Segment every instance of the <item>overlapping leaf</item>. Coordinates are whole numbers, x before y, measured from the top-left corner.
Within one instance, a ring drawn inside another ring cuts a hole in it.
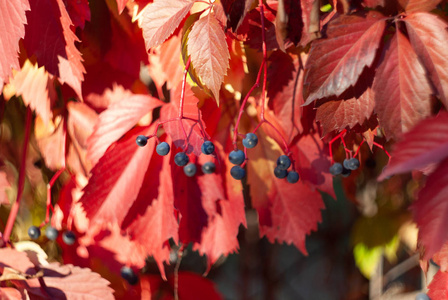
[[[146,47],[147,50],[158,45],[165,41],[175,30],[190,10],[194,3],[193,1],[187,0],[155,0],[154,2],[146,7],[143,16],[142,26]]]
[[[212,92],[212,93],[219,104],[219,91],[225,75],[229,66],[229,53],[224,32],[214,15],[211,14],[195,22],[188,37],[187,48],[193,65],[197,74],[201,80]]]
[[[227,23],[226,27],[231,28],[235,32],[241,24],[246,14],[250,9],[254,0],[222,0],[221,2],[224,12],[227,17]]]
[[[425,67],[430,79],[437,90],[438,95],[446,107],[448,107],[448,32],[447,30],[448,24],[432,14],[421,12],[411,14],[404,19],[412,47]]]
[[[161,106],[163,102],[148,95],[139,95],[133,94],[133,95],[116,102],[109,106],[109,108],[101,113],[96,124],[93,132],[88,141],[88,155],[94,164],[98,161],[112,143],[119,139],[122,135],[135,126],[138,121],[145,115],[151,112],[157,107]]]
[[[141,134],[148,135],[155,129],[154,128],[136,128],[130,131],[112,147],[105,154],[98,162],[92,170],[92,175],[87,186],[84,188],[84,194],[80,200],[86,212],[88,218],[94,222],[100,223],[115,222],[121,224],[137,196],[140,189],[153,152],[155,143],[154,139],[150,139],[144,148],[138,147],[135,142],[136,137]]]
[[[269,84],[268,91],[269,105],[277,117],[279,122],[282,126],[289,142],[299,133],[303,131],[301,121],[303,109],[303,99],[302,92],[304,71],[303,66],[305,56],[298,57],[296,56],[292,57],[282,52],[277,51],[272,54],[270,58],[272,62],[269,67],[268,72],[268,80]]]
[[[27,105],[39,115],[40,115],[44,122],[47,124],[52,116],[51,105],[55,98],[56,93],[53,86],[53,81],[44,67],[37,68],[37,65],[33,65],[28,59],[24,64],[21,70],[15,73],[9,84],[15,92],[16,96],[22,96],[23,101]]]
[[[279,148],[272,139],[266,136],[259,131],[259,145],[252,150],[251,157],[248,163],[248,182],[250,189],[253,207],[257,210],[259,217],[259,221],[260,235],[265,236],[272,242],[277,241],[289,244],[293,244],[306,255],[305,240],[306,235],[317,229],[317,223],[321,221],[321,209],[325,208],[319,192],[313,190],[301,181],[295,184],[291,184],[284,180],[275,178],[273,173],[277,157],[282,154]]]
[[[435,275],[432,280],[428,287],[429,291],[428,292],[428,296],[432,299],[447,299],[448,297],[448,273],[446,272],[442,272],[440,269]]]
[[[432,174],[428,176],[425,187],[419,192],[417,201],[411,206],[414,213],[414,218],[419,228],[419,239],[425,247],[424,259],[430,259],[434,253],[440,250],[443,244],[448,241],[448,233],[446,229],[448,226],[448,220],[446,217],[448,213],[448,203],[446,200],[446,195],[448,192],[448,161],[446,158]]]
[[[365,120],[369,118],[373,112],[375,103],[374,98],[373,91],[369,88],[358,97],[354,97],[349,99],[334,100],[328,101],[321,105],[317,108],[316,119],[322,126],[324,136],[328,133],[334,130],[341,131],[347,127],[351,129],[358,124],[362,124]]]
[[[426,70],[424,69],[406,37],[398,30],[385,48],[382,60],[376,73],[373,85],[373,90],[375,94],[375,110],[378,115],[380,125],[385,131],[389,138],[393,137],[398,138],[403,133],[412,128],[417,123],[431,114],[431,98],[432,90],[426,76]]]
[[[11,74],[11,68],[18,70],[19,68],[18,52],[19,48],[19,40],[25,36],[25,26],[26,20],[25,11],[29,10],[30,8],[28,0],[21,0],[19,1],[3,1],[0,5],[0,18],[2,22],[0,26],[0,32],[2,32],[0,39],[0,53],[2,53],[0,60],[0,92],[2,91],[4,82],[9,80],[7,79]]]
[[[407,172],[425,167],[430,164],[437,163],[448,157],[448,113],[442,111],[437,117],[429,118],[421,122],[413,129],[404,135],[401,140],[394,145],[391,161],[385,170],[378,179],[382,180],[391,175],[401,173]]]
[[[199,100],[195,96],[188,85],[187,85],[185,90],[183,111],[183,115],[194,120],[198,120],[200,122],[195,122],[190,120],[182,119],[183,129],[179,120],[164,123],[163,127],[172,140],[175,146],[183,149],[186,145],[186,141],[188,141],[187,153],[193,153],[198,156],[201,154],[201,146],[204,141],[205,133],[205,128],[200,111],[197,105]],[[181,91],[182,87],[180,83],[177,88],[171,93],[171,102],[163,106],[160,113],[161,121],[173,120],[179,117]],[[187,139],[184,137],[186,133]]]
[[[31,11],[27,13],[27,25],[25,28],[25,34],[24,45],[27,51],[28,55],[36,55],[38,66],[44,66],[48,72],[58,77],[62,83],[67,83],[81,98],[81,83],[84,78],[83,74],[85,71],[80,53],[74,43],[79,41],[76,36],[70,28],[72,24],[64,3],[60,0],[47,0],[43,1],[31,1]]]
[[[85,22],[91,20],[91,14],[88,0],[70,0],[66,2],[67,7],[67,11],[72,21],[74,26],[77,27],[84,28]]]
[[[415,12],[430,11],[436,7],[442,0],[397,0],[400,4],[408,13]]]
[[[365,67],[370,67],[374,60],[377,50],[381,41],[386,24],[383,16],[379,12],[371,11],[365,15],[353,14],[354,15],[341,16],[329,23],[325,38],[315,41],[312,45],[306,67],[304,83],[304,92],[305,104],[309,104],[315,100],[332,96],[339,96],[351,86],[354,86]]]

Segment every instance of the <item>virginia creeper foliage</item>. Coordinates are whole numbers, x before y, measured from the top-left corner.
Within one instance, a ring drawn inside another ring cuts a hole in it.
[[[444,0],[357,0],[353,1],[273,0],[152,0],[16,0],[0,2],[0,217],[0,266],[0,299],[21,299],[24,294],[45,299],[81,299],[87,295],[93,299],[166,296],[170,299],[222,299],[213,282],[197,274],[179,270],[183,253],[196,250],[205,259],[203,274],[207,274],[220,259],[240,250],[239,233],[251,225],[245,216],[255,212],[260,239],[292,245],[307,256],[306,238],[322,223],[323,194],[336,198],[330,167],[345,160],[357,161],[353,170],[343,168],[335,182],[359,208],[362,218],[384,218],[381,198],[394,203],[399,222],[390,236],[371,246],[357,222],[353,237],[355,260],[363,248],[389,247],[400,229],[413,221],[418,227],[418,249],[423,267],[431,258],[441,267],[428,289],[431,299],[444,299],[448,293],[448,196],[448,3]],[[43,231],[51,224],[56,242],[36,237],[37,244],[58,243],[65,265],[48,262],[43,250],[35,243],[24,253],[22,241],[29,239],[23,224],[38,226]],[[236,164],[245,170],[237,181],[231,176],[230,152],[244,150],[244,158]],[[280,155],[289,162],[282,175],[299,173],[299,182],[291,183],[274,175]],[[377,187],[373,197],[378,211],[366,213],[362,199],[371,185]],[[179,152],[198,170],[188,175],[173,162]],[[138,282],[128,282],[119,277],[122,266],[139,277]],[[248,132],[257,142],[255,147],[244,147],[242,142]],[[156,276],[147,272],[149,256],[160,271]],[[212,143],[214,151],[206,155],[200,150],[205,141]],[[159,155],[155,149],[163,141],[171,149]],[[392,200],[394,194],[402,195],[398,204]],[[72,234],[69,243],[60,236]],[[200,168],[210,163],[210,172]],[[37,206],[36,212],[23,209]],[[28,254],[35,251],[39,260]],[[367,268],[359,267],[367,277]]]

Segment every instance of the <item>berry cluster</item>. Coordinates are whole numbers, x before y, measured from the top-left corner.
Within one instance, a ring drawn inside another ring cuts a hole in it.
[[[64,243],[68,245],[72,245],[75,243],[76,239],[74,232],[68,230],[63,233],[62,238]],[[41,236],[41,232],[40,227],[34,226],[30,226],[28,230],[28,234],[29,236],[32,240],[36,240]],[[51,226],[48,226],[45,232],[46,237],[50,240],[54,241],[58,237],[59,233],[57,229]]]
[[[231,168],[230,173],[233,178],[237,180],[241,180],[246,176],[246,172],[244,168],[245,162],[247,160],[245,151],[237,149],[234,149],[228,156],[230,162],[235,165]],[[291,183],[296,183],[299,179],[299,174],[294,169],[288,172],[287,170],[291,165],[291,161],[289,157],[284,154],[277,159],[277,166],[274,171],[275,176],[278,178],[287,178],[287,181]],[[183,151],[174,155],[174,163],[178,166],[183,167],[183,170],[186,176],[191,177],[195,175],[197,171],[197,168],[195,164],[191,162],[187,154]],[[258,143],[258,138],[256,134],[252,133],[247,133],[243,138],[242,143],[245,149],[250,149],[255,147]],[[215,152],[215,145],[210,141],[205,141],[201,146],[202,153],[206,155],[213,155]],[[169,144],[165,142],[161,142],[156,147],[157,154],[164,156],[170,152],[170,148]],[[211,174],[215,172],[216,167],[213,162],[207,162],[201,167],[203,174]],[[138,146],[143,147],[147,145],[149,136],[140,135],[135,139]]]
[[[329,170],[331,175],[336,176],[341,174],[343,177],[347,177],[352,173],[350,172],[356,170],[359,168],[360,164],[359,160],[356,158],[352,158],[348,159],[344,159],[343,164],[336,162],[331,166]]]
[[[191,177],[195,175],[197,171],[197,168],[195,164],[190,162],[188,155],[184,152],[180,152],[174,155],[174,163],[178,166],[183,167],[183,170],[186,176]],[[170,152],[170,148],[169,144],[165,142],[160,142],[156,147],[156,153],[161,156],[166,156]],[[214,144],[210,141],[205,141],[201,146],[201,150],[203,154],[207,155],[211,155],[215,152],[215,148]],[[207,162],[201,167],[203,174],[211,174],[215,172],[216,167],[213,162]],[[136,140],[137,145],[141,147],[147,146],[148,137],[143,135],[139,135]]]

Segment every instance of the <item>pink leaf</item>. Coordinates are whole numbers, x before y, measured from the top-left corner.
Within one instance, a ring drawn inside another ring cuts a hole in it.
[[[28,280],[31,286],[28,290],[28,292],[35,297],[40,297],[48,295],[52,299],[70,299],[77,300],[88,299],[114,299],[113,290],[108,286],[109,282],[98,274],[93,272],[87,268],[82,268],[71,265],[61,265],[58,263],[52,263],[47,266],[43,266],[44,276],[42,280],[45,285],[41,287],[38,279]],[[46,291],[45,295],[41,290]],[[44,299],[48,299],[46,296]]]
[[[9,267],[20,272],[24,273],[30,269],[34,271],[35,266],[28,257],[25,252],[20,252],[14,249],[10,248],[0,248],[0,273],[3,273],[4,267]]]
[[[129,0],[116,0],[118,8],[118,13],[121,14],[126,6],[126,5],[128,1]]]
[[[190,10],[194,3],[193,1],[187,0],[155,0],[153,3],[148,5],[145,9],[142,22],[143,36],[145,41],[147,51],[151,48],[161,44],[173,33]]]
[[[385,171],[381,175],[377,180],[382,180],[390,175],[407,172],[425,167],[430,164],[440,162],[448,156],[448,112],[442,112],[436,117],[429,118],[421,122],[409,132],[403,135],[402,139],[394,145],[391,160]]]
[[[425,67],[430,79],[437,90],[439,96],[446,107],[448,107],[448,55],[447,51],[448,47],[448,37],[447,24],[437,16],[429,13],[420,12],[409,15],[404,19],[412,47]]]
[[[8,81],[8,78],[11,74],[11,69],[13,68],[17,70],[20,68],[18,59],[19,41],[25,34],[25,26],[26,20],[25,11],[29,10],[30,8],[28,0],[20,0],[18,1],[2,1],[0,4],[0,20],[2,20],[0,27],[0,32],[2,32],[0,39],[0,53],[2,53],[0,60],[0,93],[2,90],[3,82]]]
[[[327,37],[313,42],[306,67],[304,83],[304,94],[306,101],[306,105],[317,99],[325,98],[334,95],[339,96],[351,86],[354,86],[365,67],[371,67],[382,38],[386,23],[384,18],[379,12],[371,11],[364,15],[343,15],[328,24],[328,28],[326,33]]]
[[[27,105],[39,115],[46,124],[52,117],[51,104],[53,100],[49,97],[55,94],[53,83],[49,76],[48,72],[46,72],[44,67],[38,68],[37,65],[33,65],[29,60],[26,60],[21,70],[15,73],[9,84],[14,87],[16,95],[21,96],[25,104]]]
[[[160,106],[164,103],[159,100],[148,95],[133,95],[123,99],[110,105],[107,110],[103,111],[99,116],[92,135],[88,138],[88,155],[94,165],[98,161],[112,143],[116,141],[124,134],[137,124],[138,121],[145,115],[149,113],[155,108]]]
[[[446,196],[448,192],[448,159],[445,159],[427,179],[426,184],[423,189],[419,192],[417,201],[413,203],[412,208],[414,215],[414,219],[419,228],[419,239],[425,248],[424,259],[430,259],[434,253],[440,250],[443,244],[448,241],[448,233],[446,229],[448,226],[448,220],[446,217],[448,214],[448,201],[446,201]]]
[[[104,222],[116,222],[120,225],[137,196],[140,189],[155,146],[155,139],[150,139],[144,148],[139,147],[135,141],[137,136],[142,134],[147,135],[155,129],[151,127],[149,128],[135,128],[129,132],[105,153],[92,170],[92,174],[87,185],[84,189],[84,194],[80,200],[86,212],[87,216],[91,221],[99,223]]]
[[[5,300],[19,300],[23,299],[21,294],[20,291],[14,288],[8,287],[1,287],[0,290],[0,299]]]
[[[396,138],[413,127],[417,123],[431,114],[431,96],[432,90],[426,76],[426,72],[406,37],[398,30],[396,34],[388,43],[384,51],[384,55],[376,73],[373,88],[375,95],[375,110],[378,115],[380,126],[383,127],[389,138],[393,137]]]
[[[214,15],[210,14],[207,16],[200,19],[194,24],[188,37],[187,48],[191,57],[191,61],[198,75],[202,81],[212,92],[217,102],[219,103],[219,92],[223,81],[228,69],[230,56],[229,53],[224,32]]]

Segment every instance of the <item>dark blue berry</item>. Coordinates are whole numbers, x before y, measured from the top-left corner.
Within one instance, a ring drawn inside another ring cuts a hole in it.
[[[341,173],[341,174],[343,177],[347,177],[351,174],[351,170],[349,169],[347,169],[344,167]]]
[[[46,237],[50,240],[51,240],[55,241],[58,236],[58,230],[56,228],[49,226],[48,226],[45,232]]]
[[[429,296],[427,294],[423,293],[419,293],[418,295],[417,293],[415,300],[430,300]]]
[[[360,164],[359,160],[356,158],[353,158],[349,159],[347,164],[349,169],[352,170],[357,170],[359,168]]]
[[[185,165],[183,169],[186,176],[191,177],[195,175],[197,170],[196,165],[193,163],[187,163],[189,164]]]
[[[291,162],[290,158],[286,155],[282,155],[278,158],[277,162],[277,166],[279,169],[286,170],[290,167],[291,163]]]
[[[297,183],[299,179],[299,174],[295,171],[290,171],[287,176],[287,181],[290,183]]]
[[[243,151],[241,150],[235,150],[231,152],[230,152],[229,156],[229,160],[232,164],[239,165],[243,163],[245,159],[245,155]]]
[[[202,167],[202,172],[206,174],[211,174],[215,172],[216,167],[214,163],[212,162],[206,162]]]
[[[70,231],[65,231],[62,236],[63,242],[68,245],[72,245],[74,244],[76,240],[76,236],[75,236],[74,232]]]
[[[274,170],[274,175],[278,178],[282,179],[286,177],[288,173],[288,171],[286,170],[281,169],[278,167],[277,166]]]
[[[242,179],[246,176],[246,172],[242,167],[238,166],[233,166],[230,171],[232,177],[237,180],[241,180]]]
[[[126,280],[129,284],[134,285],[138,283],[139,278],[131,268],[126,266],[123,266],[120,271],[121,277]]]
[[[201,149],[202,153],[209,155],[213,153],[215,149],[214,144],[210,141],[206,141],[202,144]]]
[[[189,161],[189,157],[184,152],[180,152],[175,155],[174,160],[175,164],[179,166],[185,166]]]
[[[143,135],[139,135],[136,139],[136,142],[138,146],[142,147],[146,146],[148,138],[147,137]]]
[[[335,163],[331,166],[329,170],[331,175],[336,176],[342,173],[343,169],[343,166],[339,163],[335,162],[337,163]]]
[[[30,226],[28,230],[28,234],[31,239],[35,240],[39,238],[41,234],[40,228],[35,226]]]
[[[346,169],[352,170],[349,168],[349,159],[344,159],[343,163],[343,167]]]
[[[242,141],[244,147],[249,148],[253,148],[257,145],[258,141],[258,136],[253,133],[247,133],[245,137]]]
[[[170,152],[170,148],[169,144],[165,142],[160,142],[156,147],[156,151],[160,156],[164,156],[168,154]]]

